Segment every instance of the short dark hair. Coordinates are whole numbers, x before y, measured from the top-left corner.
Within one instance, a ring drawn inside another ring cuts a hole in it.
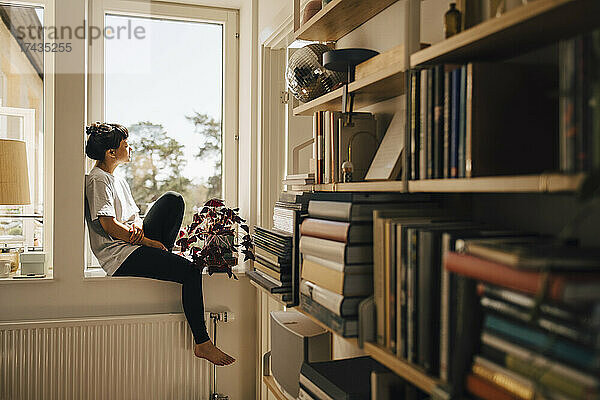
[[[86,133],[88,137],[85,150],[87,156],[92,159],[96,160],[103,161],[107,150],[119,148],[121,141],[128,138],[129,134],[127,128],[119,124],[113,123],[106,123],[96,122],[86,127]]]

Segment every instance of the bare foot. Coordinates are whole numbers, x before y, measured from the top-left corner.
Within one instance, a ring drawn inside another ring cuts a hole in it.
[[[235,360],[234,358],[228,355],[217,348],[213,344],[210,340],[200,344],[195,344],[194,353],[196,357],[203,358],[211,362],[216,365],[221,366],[232,364]]]

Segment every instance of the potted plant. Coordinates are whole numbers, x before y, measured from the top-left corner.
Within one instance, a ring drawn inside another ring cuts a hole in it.
[[[237,265],[238,253],[242,253],[245,261],[250,259],[254,260],[252,239],[249,233],[249,227],[245,224],[245,220],[238,215],[239,208],[232,209],[226,207],[223,201],[218,199],[212,199],[207,201],[199,212],[195,213],[191,224],[180,230],[179,237],[176,243],[180,246],[183,253],[188,252],[196,266],[201,269],[207,267],[209,275],[218,272],[226,272],[228,276],[237,279],[232,270],[232,266]],[[245,232],[239,241],[238,226]]]

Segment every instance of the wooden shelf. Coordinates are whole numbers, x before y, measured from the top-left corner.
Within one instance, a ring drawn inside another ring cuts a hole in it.
[[[282,300],[282,296],[281,294],[277,294],[271,293],[267,290],[255,282],[250,279],[250,283],[260,291],[261,291],[285,307],[289,303]]]
[[[404,191],[404,181],[368,181],[366,182],[358,182],[344,183],[326,184],[304,185],[298,186],[292,185],[293,190],[328,192],[400,192]]]
[[[563,174],[543,174],[539,175],[508,176],[490,177],[483,177],[464,179],[437,179],[414,181],[409,181],[408,186],[411,193],[421,192],[458,193],[462,192],[467,193],[543,193],[572,192],[577,190],[583,181],[585,174],[579,174],[571,175]]]
[[[585,174],[571,174],[549,173],[549,174],[488,177],[481,177],[465,179],[439,179],[408,181],[408,193],[495,193],[549,193],[574,192],[579,188],[585,178]],[[321,192],[405,192],[404,181],[377,181],[375,182],[361,182],[292,186],[293,190]]]
[[[403,55],[385,68],[363,78],[350,83],[348,89],[350,93],[355,93],[354,105],[354,109],[358,110],[364,107],[402,95],[405,91],[404,72],[406,69],[406,65]],[[294,108],[294,115],[312,115],[316,111],[340,111],[342,105],[341,101],[343,92],[343,88],[339,88],[318,98]]]
[[[294,308],[295,310],[303,314],[311,319],[315,323],[324,329],[330,332],[338,337],[338,339],[342,341],[351,346],[358,347],[358,340],[355,338],[346,338],[340,335],[325,324],[320,321],[316,318],[303,310],[299,306]]]
[[[488,20],[454,36],[411,55],[411,66],[439,63],[454,62],[467,62],[473,60],[497,59],[503,57],[521,54],[532,49],[581,33],[600,25],[600,0],[534,0],[525,5],[512,10],[499,17]]]
[[[324,41],[335,41],[344,36],[370,19],[389,6],[398,0],[333,0],[296,31],[295,37],[297,39],[326,42]]]
[[[279,388],[276,383],[274,377],[270,375],[271,376],[263,376],[263,382],[267,387],[268,389],[273,395],[277,400],[289,400],[285,395]]]
[[[431,394],[440,383],[437,379],[429,376],[418,368],[411,364],[398,358],[386,350],[373,343],[366,342],[363,349],[365,354],[376,360],[387,367],[395,373],[410,382],[424,391]],[[358,341],[354,338],[343,338],[326,325],[321,322],[298,307],[295,309],[307,316],[318,325],[327,330],[341,339],[354,346],[358,347]]]
[[[437,379],[429,376],[413,365],[398,358],[386,350],[374,343],[366,342],[364,346],[366,353],[373,358],[390,369],[395,373],[424,391],[431,394],[440,383]]]

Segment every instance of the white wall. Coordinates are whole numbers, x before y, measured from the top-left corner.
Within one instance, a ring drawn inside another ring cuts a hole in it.
[[[84,42],[74,40],[72,53],[57,53],[55,102],[56,112],[55,126],[54,233],[54,281],[20,282],[0,283],[0,321],[31,320],[53,318],[182,312],[180,285],[138,278],[119,278],[87,279],[83,278],[84,256],[84,224],[83,211],[84,189],[84,173],[85,79],[83,73],[64,74],[60,71],[84,71]],[[219,345],[238,360],[233,366],[219,369],[219,388],[233,399],[247,399],[255,397],[255,363],[256,339],[253,333],[256,328],[255,291],[242,274],[238,282],[222,276],[204,277],[204,296],[206,308],[210,310],[228,310],[236,313],[236,320],[219,328]],[[241,214],[253,221],[255,194],[252,134],[255,130],[255,118],[256,52],[251,43],[256,43],[256,0],[210,0],[202,4],[240,9],[240,36],[239,117],[240,121],[239,182],[239,202]],[[85,18],[85,4],[83,0],[56,0],[56,26],[78,26]]]

